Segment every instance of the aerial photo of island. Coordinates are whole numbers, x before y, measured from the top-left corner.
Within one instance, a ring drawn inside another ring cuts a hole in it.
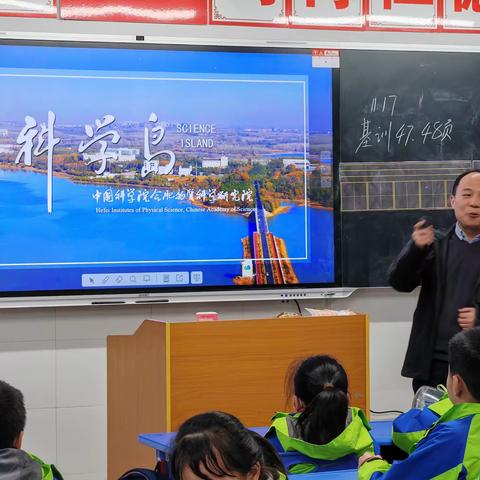
[[[333,217],[331,120],[325,131],[310,132],[305,111],[306,83],[297,78],[260,78],[200,76],[196,79],[155,76],[147,79],[122,75],[106,77],[77,78],[76,73],[33,77],[12,72],[1,79],[0,102],[5,106],[0,113],[0,197],[3,232],[0,236],[0,262],[2,266],[17,265],[89,263],[108,264],[199,262],[224,266],[229,273],[227,282],[240,285],[293,284],[306,281],[295,272],[295,261],[305,262],[312,255],[311,240],[323,234],[312,229],[323,229],[329,234]],[[36,248],[29,248],[32,237],[36,238]]]

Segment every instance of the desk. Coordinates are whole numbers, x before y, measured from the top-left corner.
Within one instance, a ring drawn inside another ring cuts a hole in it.
[[[156,451],[158,461],[165,461],[172,441],[176,434],[176,432],[169,432],[165,433],[143,434],[138,436],[138,441],[144,445],[154,448]],[[374,421],[370,422],[372,429],[370,433],[372,437],[379,447],[384,446],[392,445],[391,435],[392,429],[392,420],[383,420],[381,421]],[[250,429],[263,436],[267,433],[268,427],[258,427]]]
[[[166,432],[168,433],[147,434],[139,435],[138,439],[140,443],[156,449],[157,455],[157,461],[165,462],[167,452],[169,451],[170,445],[176,434],[176,432]],[[319,472],[307,474],[289,475],[289,479],[293,477],[297,480],[318,480],[325,479],[334,480],[358,480],[358,471],[356,470],[342,470]],[[264,435],[268,429],[267,427],[259,427],[250,429],[262,435]]]
[[[377,421],[371,421],[370,424],[372,428],[371,433],[370,431],[372,437],[376,442],[379,447],[392,445],[392,426],[393,420],[381,420]]]

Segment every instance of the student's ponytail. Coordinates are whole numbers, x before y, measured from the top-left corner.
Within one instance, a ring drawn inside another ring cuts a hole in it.
[[[338,436],[345,429],[348,412],[348,407],[349,403],[347,394],[337,386],[320,391],[306,407],[298,419],[298,424],[302,439],[310,443],[321,445],[328,443]]]
[[[348,396],[348,380],[345,370],[337,360],[325,355],[318,355],[307,359],[297,365],[294,373],[290,376],[293,380],[293,390],[297,398],[301,403],[303,408],[298,419],[299,432],[302,439],[312,444],[326,444],[335,438],[345,429],[347,420],[349,403]]]

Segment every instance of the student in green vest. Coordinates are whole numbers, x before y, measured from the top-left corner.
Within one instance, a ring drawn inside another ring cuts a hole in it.
[[[268,441],[256,433],[248,429],[234,416],[224,412],[214,411],[197,415],[187,420],[178,430],[170,457],[173,477],[177,480],[286,480],[286,473],[278,454]]]
[[[307,473],[330,469],[332,462],[344,459],[344,468],[356,466],[359,457],[366,452],[374,452],[373,441],[369,433],[370,427],[361,409],[349,406],[347,373],[338,361],[326,355],[318,355],[306,359],[291,368],[286,381],[290,399],[293,395],[293,402],[296,414],[279,413],[275,415],[267,437],[280,452],[298,452],[301,456],[292,459],[293,464],[287,466],[290,474]],[[282,456],[285,464],[287,456]]]
[[[26,412],[22,393],[17,389],[5,382],[0,380],[0,480],[62,480],[61,476],[54,466],[46,464],[38,458],[33,455],[28,453],[21,449],[26,419]]]

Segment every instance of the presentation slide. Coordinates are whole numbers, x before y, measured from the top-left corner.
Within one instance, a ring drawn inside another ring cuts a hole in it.
[[[311,53],[190,49],[147,49],[92,46],[31,46],[0,44],[0,289],[3,295],[42,292],[110,291],[116,289],[170,289],[244,287],[302,284],[333,285],[334,275],[332,69],[313,67]]]

